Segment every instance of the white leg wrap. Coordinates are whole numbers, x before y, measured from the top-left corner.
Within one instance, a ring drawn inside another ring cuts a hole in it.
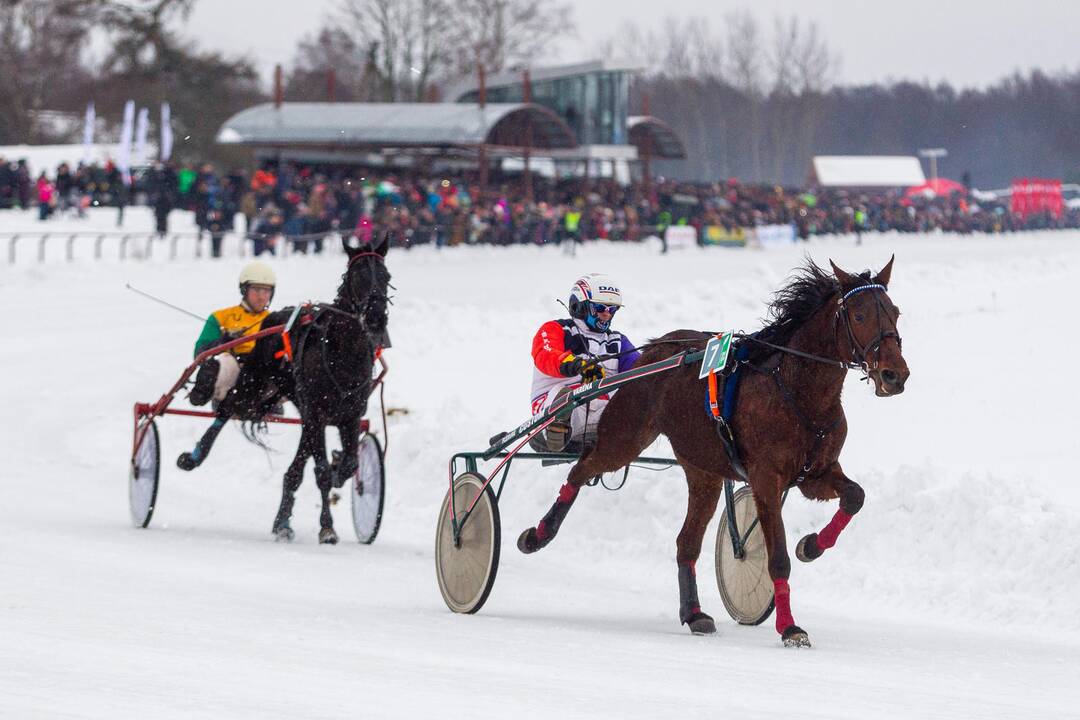
[[[229,353],[223,353],[214,357],[219,363],[219,372],[216,379],[213,396],[214,401],[220,402],[235,385],[240,371],[239,363],[233,355]]]

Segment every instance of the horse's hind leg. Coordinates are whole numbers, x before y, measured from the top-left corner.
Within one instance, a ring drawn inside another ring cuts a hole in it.
[[[184,452],[177,459],[177,465],[181,470],[190,471],[202,464],[207,457],[217,437],[231,416],[231,406],[223,402],[219,408],[212,423],[200,438],[191,452]]]
[[[315,463],[315,470],[317,485],[321,495],[322,505],[320,521],[319,543],[324,544],[337,544],[339,537],[334,529],[329,497],[333,479],[331,468],[326,456],[325,439],[325,431],[321,429],[315,436],[312,451]]]
[[[314,432],[306,423],[302,428],[301,438],[295,455],[284,476],[282,497],[272,529],[272,533],[277,541],[292,541],[294,533],[290,525],[290,520],[295,500],[295,493],[301,484],[307,459],[312,452]]]
[[[815,478],[803,482],[800,487],[804,495],[812,499],[827,500],[839,495],[840,507],[829,522],[820,532],[807,535],[800,540],[796,548],[796,555],[802,562],[812,562],[834,545],[839,535],[863,505],[865,495],[863,489],[843,473],[838,462],[833,464],[827,472],[819,478]]]
[[[537,525],[523,531],[518,540],[518,547],[521,552],[529,554],[545,547],[556,535],[562,523],[576,499],[582,486],[593,477],[625,467],[656,439],[658,432],[647,422],[635,422],[631,416],[634,411],[634,404],[630,402],[615,404],[620,396],[616,396],[603,415],[598,428],[597,445],[592,449],[587,451],[571,470],[553,505]],[[628,393],[629,387],[619,392]]]
[[[688,625],[691,632],[699,635],[716,633],[716,628],[713,618],[701,610],[696,583],[696,562],[699,558],[704,535],[717,506],[723,487],[723,479],[691,466],[679,458],[686,474],[688,486],[688,507],[683,526],[677,538],[677,561],[680,602],[679,617],[681,624]]]

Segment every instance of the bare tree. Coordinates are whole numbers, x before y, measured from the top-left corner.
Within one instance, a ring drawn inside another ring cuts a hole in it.
[[[456,0],[450,18],[450,33],[455,39],[457,50],[454,69],[461,75],[471,75],[479,63],[489,71],[498,72],[519,63],[528,63],[574,30],[569,5],[545,0]]]
[[[655,33],[642,30],[641,26],[632,21],[623,21],[613,33],[602,40],[598,46],[598,55],[607,60],[632,60],[641,64],[649,74],[655,74],[660,71],[663,55],[663,49]]]
[[[365,65],[363,53],[350,34],[340,28],[323,27],[316,33],[305,37],[299,42],[290,72],[285,85],[285,97],[290,100],[309,101],[320,101],[326,98],[325,84],[328,71],[333,71],[336,78],[336,97],[343,101],[372,100],[365,88]]]
[[[327,20],[327,28],[341,28],[350,36],[355,47],[366,49],[368,55],[367,72],[374,75],[380,87],[378,99],[390,102],[406,100],[419,101],[427,97],[432,81],[446,68],[450,58],[451,34],[445,31],[450,7],[446,0],[342,0],[337,13]]]
[[[39,111],[46,108],[55,109],[54,101],[63,100],[65,105],[70,104],[73,88],[85,83],[88,75],[81,62],[81,56],[87,44],[90,29],[103,6],[102,0],[4,0],[0,5],[0,56],[4,59],[0,66],[0,142],[38,142],[45,139],[33,121]]]
[[[823,92],[830,86],[832,77],[839,71],[840,57],[831,53],[825,40],[820,35],[817,24],[811,20],[806,26],[799,41],[795,45],[792,60],[799,92]]]
[[[759,26],[754,16],[745,10],[737,10],[726,15],[727,29],[728,70],[735,85],[746,97],[749,107],[749,141],[751,152],[752,177],[756,180],[762,178],[760,124],[760,112],[762,92],[762,58]]]

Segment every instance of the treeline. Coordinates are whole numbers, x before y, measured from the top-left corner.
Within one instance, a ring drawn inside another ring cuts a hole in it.
[[[1035,176],[1080,181],[1080,71],[1052,75],[1036,70],[1006,78],[987,88],[958,90],[945,83],[935,86],[906,81],[864,86],[834,86],[840,63],[814,25],[795,18],[775,20],[768,32],[747,12],[726,15],[723,33],[712,33],[706,19],[669,20],[656,30],[644,31],[634,25],[624,26],[603,49],[609,57],[618,57],[620,48],[638,47],[645,58],[646,72],[632,84],[631,108],[636,113],[647,109],[671,125],[687,145],[688,160],[656,163],[656,171],[676,177],[705,181],[734,177],[743,181],[800,185],[807,182],[814,154],[915,154],[920,148],[945,147],[950,155],[938,166],[941,174],[985,189],[1005,187],[1014,177]]]
[[[673,177],[706,181],[736,177],[743,181],[799,185],[807,181],[811,158],[818,154],[912,154],[924,147],[948,148],[940,173],[984,188],[1001,187],[1017,176],[1044,176],[1080,180],[1080,72],[1052,75],[1037,71],[1007,78],[983,90],[965,90],[908,82],[852,87],[836,86],[841,61],[815,25],[792,16],[764,23],[746,10],[726,14],[715,32],[705,18],[668,19],[652,29],[626,24],[597,45],[597,56],[639,59],[645,69],[631,84],[632,114],[648,111],[670,123],[687,144],[688,160],[656,163],[655,170]],[[183,33],[184,23],[198,0],[2,0],[0,12],[0,144],[77,142],[82,128],[59,128],[47,118],[50,110],[80,116],[91,98],[115,137],[125,100],[151,107],[171,102],[177,158],[190,161],[240,162],[244,152],[215,145],[215,133],[232,113],[271,98],[271,89],[248,59],[203,50]],[[542,0],[340,0],[316,32],[300,40],[286,75],[286,100],[323,100],[328,96],[327,69],[336,71],[334,93],[338,101],[432,101],[441,99],[440,86],[484,66],[492,73],[549,58],[558,43],[580,37],[567,4]],[[603,32],[587,27],[582,34],[593,37]]]
[[[982,91],[957,91],[946,84],[935,87],[913,83],[837,88],[821,93],[763,97],[756,101],[724,81],[660,76],[640,79],[633,86],[632,107],[640,108],[646,96],[654,114],[668,122],[687,144],[688,160],[656,163],[656,171],[675,177],[707,181],[731,177],[750,182],[767,182],[799,185],[806,182],[814,154],[915,154],[919,148],[945,147],[950,155],[938,167],[942,175],[986,189],[1006,187],[1016,177],[1048,177],[1080,182],[1080,73],[1052,77],[1036,70],[1027,75],[1010,77]]]

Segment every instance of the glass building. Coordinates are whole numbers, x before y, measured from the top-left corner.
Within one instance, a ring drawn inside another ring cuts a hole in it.
[[[545,106],[557,113],[574,131],[580,145],[628,145],[627,119],[629,112],[629,79],[636,66],[602,61],[547,68],[537,68],[530,71],[532,102]],[[524,103],[523,73],[518,72],[491,75],[486,82],[486,101],[490,103]],[[478,82],[460,84],[448,90],[448,99],[454,102],[478,103],[479,99]]]

